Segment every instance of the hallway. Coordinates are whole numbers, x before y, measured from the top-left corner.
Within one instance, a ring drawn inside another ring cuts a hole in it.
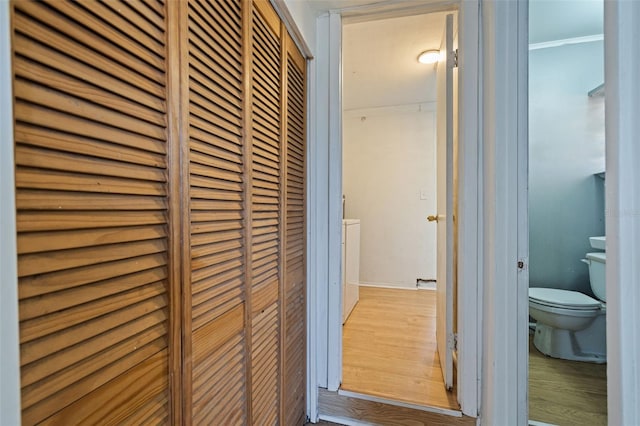
[[[454,392],[445,392],[437,351],[435,334],[436,304],[435,291],[423,290],[388,289],[362,286],[360,290],[360,300],[343,327],[343,371],[342,390],[424,406],[429,406],[455,410],[460,410]]]

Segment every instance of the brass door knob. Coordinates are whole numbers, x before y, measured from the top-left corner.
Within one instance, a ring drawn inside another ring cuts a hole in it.
[[[435,215],[429,215],[427,218],[428,221],[431,222],[435,222],[433,221],[437,222],[438,221],[438,217]]]

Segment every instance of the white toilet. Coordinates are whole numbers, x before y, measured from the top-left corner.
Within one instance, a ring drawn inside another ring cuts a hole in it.
[[[537,349],[544,354],[552,357],[570,360],[602,363],[606,363],[606,311],[605,272],[606,254],[602,252],[588,253],[582,261],[588,264],[591,287],[594,294],[599,300],[590,297],[580,292],[549,288],[529,288],[529,314],[537,321],[534,339],[534,344]],[[592,239],[592,247],[601,248],[595,243]]]

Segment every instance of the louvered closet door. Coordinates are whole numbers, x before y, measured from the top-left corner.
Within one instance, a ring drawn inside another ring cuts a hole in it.
[[[280,21],[267,0],[254,2],[252,17],[252,134],[251,146],[252,160],[251,197],[252,218],[251,229],[251,351],[252,423],[258,425],[274,424],[279,422],[280,388],[280,273],[281,249],[280,245],[281,217],[280,199],[281,195],[281,118]]]
[[[284,361],[284,389],[283,389],[285,425],[299,425],[304,423],[305,417],[306,331],[306,191],[306,107],[305,60],[289,36],[287,34],[286,78],[286,121],[285,204],[283,213],[285,220],[284,236],[285,240],[284,255],[285,272],[283,301],[284,307],[283,317]]]
[[[224,424],[229,425],[246,423],[246,380],[245,311],[244,200],[243,115],[242,6],[239,0],[224,1],[194,0],[188,3],[188,92],[189,146],[190,241],[191,351],[191,373],[192,403],[192,423],[198,425]]]
[[[144,2],[55,1],[47,2],[20,1],[13,3],[15,126],[21,374],[23,424],[49,423],[64,424],[168,424],[168,277],[167,148],[165,70],[165,12],[162,4],[151,0]]]

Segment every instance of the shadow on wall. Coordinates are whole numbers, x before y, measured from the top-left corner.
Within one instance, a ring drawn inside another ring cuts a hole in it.
[[[531,264],[536,273],[531,281],[531,286],[571,289],[592,295],[589,280],[588,267],[581,260],[589,252],[594,250],[589,245],[588,237],[593,236],[604,235],[605,212],[604,207],[604,180],[597,175],[591,175],[568,188],[566,192],[558,193],[557,204],[581,205],[585,208],[581,213],[573,209],[560,208],[556,211],[537,211],[533,204],[530,208],[536,221],[530,224],[531,239],[538,243],[538,249],[532,257]],[[544,229],[543,235],[534,235],[535,229]],[[543,249],[544,241],[549,242],[545,251]]]

